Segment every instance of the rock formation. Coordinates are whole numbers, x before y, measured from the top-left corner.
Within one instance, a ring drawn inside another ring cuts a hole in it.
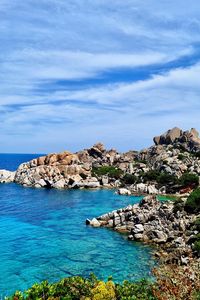
[[[195,152],[200,151],[200,141],[199,134],[196,129],[193,128],[189,131],[183,131],[177,127],[173,127],[175,128],[169,130],[165,133],[159,136],[155,137],[154,138],[154,143],[157,145],[173,145],[176,147],[180,146],[187,151],[193,151]]]
[[[149,243],[158,244],[164,249],[174,253],[178,248],[180,253],[179,259],[183,258],[185,255],[189,255],[192,250],[192,239],[197,232],[192,229],[192,225],[198,216],[193,214],[188,214],[183,210],[176,207],[172,201],[162,202],[157,200],[156,196],[147,196],[142,199],[140,203],[132,205],[110,212],[98,217],[92,221],[87,220],[87,225],[96,226],[108,227],[120,232],[125,232],[129,234],[129,240],[141,241]]]
[[[173,193],[179,190],[172,187],[169,182],[163,182],[159,183],[156,179],[146,176],[153,171],[159,174],[167,174],[176,178],[180,178],[185,173],[192,173],[200,176],[200,140],[198,132],[193,128],[188,131],[184,131],[176,127],[163,134],[154,138],[155,145],[140,151],[130,151],[126,153],[119,153],[114,149],[106,150],[102,143],[98,143],[88,149],[83,150],[76,153],[65,152],[56,154],[50,154],[20,165],[16,172],[15,178],[11,177],[16,182],[25,186],[43,187],[50,188],[92,188],[105,187],[128,188],[133,193],[143,193],[154,194]],[[108,166],[107,172],[94,172],[94,170],[100,170]],[[115,170],[118,175],[115,177]]]
[[[9,183],[14,181],[15,173],[15,172],[4,170],[0,170],[0,183]]]
[[[134,157],[134,153],[120,154],[115,150],[106,151],[103,144],[99,143],[88,149],[73,154],[69,152],[65,152],[57,154],[50,154],[46,156],[40,157],[29,162],[21,164],[17,170],[15,178],[15,182],[27,186],[54,188],[96,188],[100,187],[100,184],[104,186],[108,185],[108,177],[104,176],[98,178],[92,175],[93,168],[97,168],[103,166],[111,166],[113,165],[120,168],[125,171],[129,167],[130,161],[133,161]]]

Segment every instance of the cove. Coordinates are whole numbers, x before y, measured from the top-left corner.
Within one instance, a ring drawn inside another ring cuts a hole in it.
[[[111,275],[115,281],[120,282],[125,279],[134,280],[150,276],[150,271],[155,263],[152,257],[152,249],[140,243],[128,241],[126,236],[105,228],[93,228],[85,225],[85,220],[124,206],[138,202],[140,197],[117,196],[113,190],[55,190],[27,188],[14,184],[0,184],[0,191],[0,296],[10,295],[16,290],[22,290],[26,289],[36,282],[47,280],[54,282],[64,277],[80,275],[87,276],[92,273],[105,280]],[[5,167],[5,155],[1,155],[0,167],[16,168],[15,164],[31,157],[17,156],[9,155]]]

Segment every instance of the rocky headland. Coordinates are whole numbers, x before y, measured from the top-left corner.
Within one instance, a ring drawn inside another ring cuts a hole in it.
[[[87,219],[85,224],[95,227],[106,227],[119,232],[128,234],[128,240],[143,242],[154,246],[154,255],[159,260],[159,264],[153,271],[159,286],[159,291],[156,293],[157,299],[198,299],[196,293],[200,291],[200,189],[198,188],[192,192],[188,198],[182,197],[175,201],[159,201],[155,195],[149,195],[145,197],[137,204],[127,206],[92,219],[92,220]]]
[[[19,166],[15,173],[3,170],[0,172],[0,182],[8,182],[12,181],[27,186],[51,188],[98,188],[102,187],[113,188],[123,188],[118,193],[133,194],[154,194],[187,193],[192,191],[195,186],[199,184],[198,180],[200,173],[200,140],[198,132],[193,128],[187,132],[175,127],[163,134],[154,138],[154,145],[146,149],[139,151],[131,151],[124,153],[120,153],[114,149],[106,150],[102,143],[97,143],[93,147],[74,153],[66,152],[49,154],[45,156],[34,159]],[[193,178],[181,178],[188,174],[193,175]]]
[[[159,201],[155,195],[150,195],[143,198],[140,203],[128,206],[105,214],[91,220],[86,220],[86,224],[95,227],[106,227],[122,233],[127,233],[130,240],[139,241],[155,245],[159,245],[159,250],[162,250],[162,255],[165,251],[165,256],[168,261],[173,261],[177,260],[183,264],[187,264],[192,257],[196,254],[194,247],[194,242],[198,239],[199,227],[196,220],[200,220],[200,211],[188,213],[187,209],[184,209],[186,200],[186,198],[179,199],[178,201]]]

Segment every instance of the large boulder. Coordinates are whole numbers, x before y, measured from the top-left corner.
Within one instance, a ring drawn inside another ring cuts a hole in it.
[[[176,146],[181,145],[181,148],[186,150],[187,151],[191,151],[195,152],[200,151],[200,140],[198,131],[194,128],[190,128],[192,130],[184,131],[177,127],[173,127],[175,128],[169,130],[163,134],[159,136],[154,137],[154,142],[156,146],[161,145],[174,145]]]
[[[7,183],[14,182],[15,174],[16,173],[11,171],[5,170],[0,170],[0,183]]]
[[[182,134],[182,130],[180,128],[176,127],[173,127],[175,128],[169,130],[165,133],[159,136],[154,137],[154,143],[157,145],[167,144],[171,144],[175,142]]]
[[[131,195],[131,191],[127,190],[129,189],[124,188],[120,188],[119,190],[118,188],[118,194],[121,195]]]

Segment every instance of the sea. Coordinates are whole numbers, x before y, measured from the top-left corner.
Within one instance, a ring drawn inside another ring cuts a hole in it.
[[[151,278],[151,270],[155,264],[152,254],[153,249],[148,246],[138,242],[128,241],[127,236],[105,228],[93,228],[85,224],[86,219],[95,217],[105,213],[140,201],[141,197],[131,196],[118,196],[114,190],[61,190],[28,188],[10,182],[10,184],[0,184],[0,297],[11,295],[17,290],[23,291],[35,283],[45,280],[52,282],[71,276],[88,276],[92,273],[101,279],[105,280],[111,275],[116,282],[121,282],[126,279],[134,281],[143,278]],[[22,163],[41,155],[38,154],[0,154],[0,169],[15,170]]]

